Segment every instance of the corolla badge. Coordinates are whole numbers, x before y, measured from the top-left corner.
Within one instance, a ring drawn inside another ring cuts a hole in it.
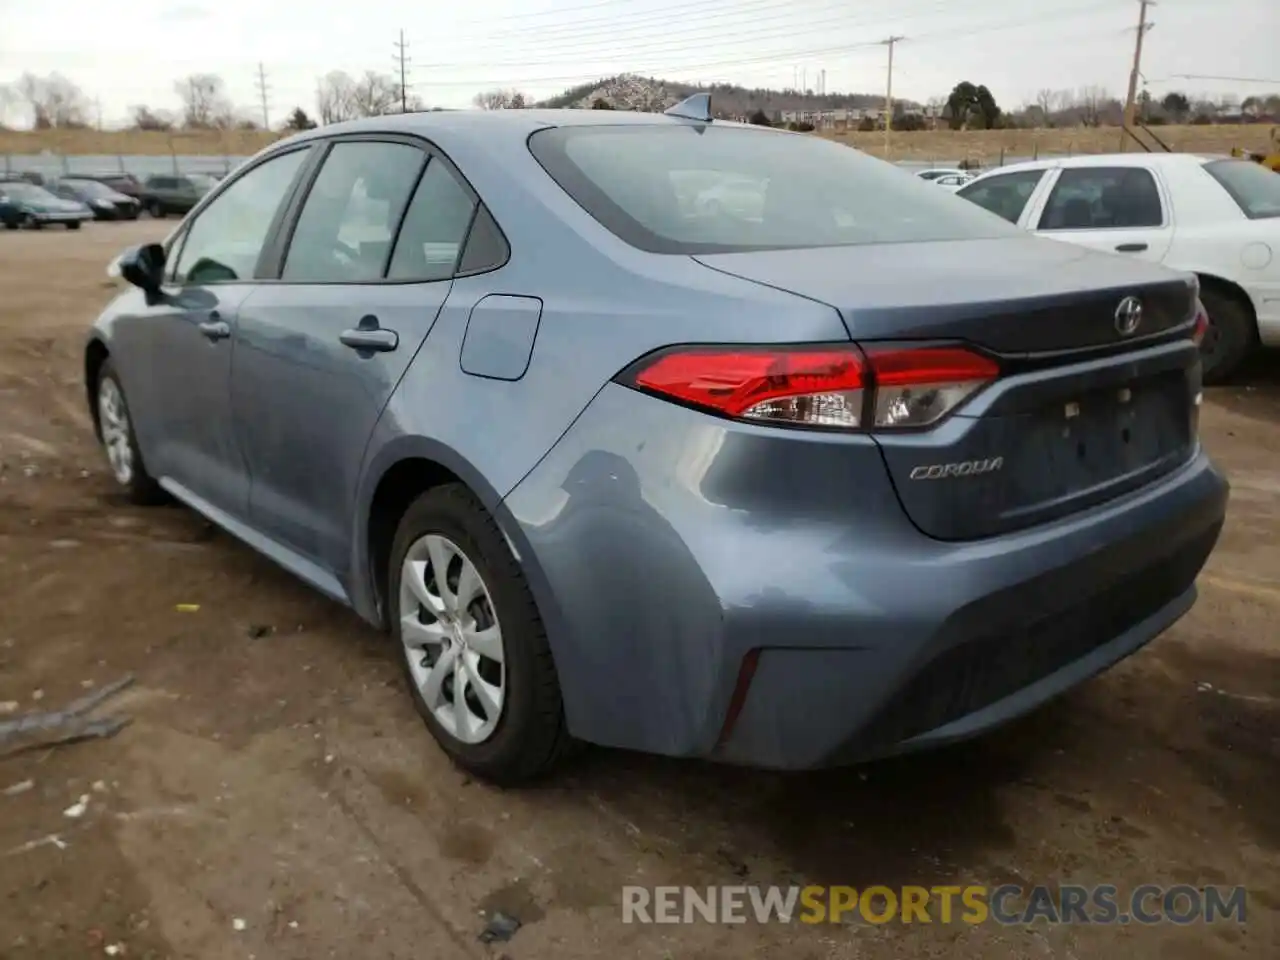
[[[1114,323],[1116,331],[1122,336],[1132,336],[1138,329],[1143,319],[1143,307],[1141,301],[1136,296],[1128,296],[1121,300],[1114,313]]]
[[[940,464],[923,465],[913,468],[909,474],[910,480],[938,480],[974,476],[999,471],[1003,466],[1003,457],[998,456],[993,458]]]

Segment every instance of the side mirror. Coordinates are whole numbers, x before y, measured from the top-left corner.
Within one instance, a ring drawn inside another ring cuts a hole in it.
[[[166,255],[163,245],[154,243],[137,246],[125,251],[116,262],[116,266],[122,278],[141,289],[150,296],[158,294],[163,282],[166,260]]]

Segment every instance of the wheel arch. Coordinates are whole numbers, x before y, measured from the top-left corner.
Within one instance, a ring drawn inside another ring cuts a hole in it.
[[[387,628],[387,583],[390,554],[398,525],[409,505],[427,489],[449,483],[460,483],[471,491],[498,524],[527,581],[547,632],[554,659],[559,611],[547,581],[524,533],[503,503],[502,496],[467,458],[445,443],[421,437],[402,437],[385,444],[369,461],[359,493],[356,514],[359,526],[353,538],[352,591],[356,608],[374,624]]]
[[[1199,279],[1202,289],[1212,289],[1237,301],[1247,309],[1252,323],[1254,336],[1257,337],[1257,308],[1247,291],[1238,283],[1211,271],[1197,269],[1192,271]]]
[[[106,343],[100,336],[95,335],[90,337],[85,347],[83,368],[86,396],[95,435],[101,442],[101,425],[99,419],[96,399],[99,374],[103,365],[110,356],[110,351]]]

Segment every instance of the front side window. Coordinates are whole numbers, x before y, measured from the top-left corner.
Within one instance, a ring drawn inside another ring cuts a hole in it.
[[[389,279],[431,281],[452,278],[459,260],[459,253],[472,219],[474,203],[471,195],[453,175],[445,163],[433,157],[423,175],[404,219],[388,272]]]
[[[957,191],[957,195],[1016,225],[1031,196],[1044,175],[1045,170],[1031,170],[989,176],[969,184]]]
[[[1099,168],[1081,167],[1062,170],[1042,213],[1038,230],[1151,228],[1161,226],[1164,220],[1159,191],[1151,171],[1138,167]]]
[[[903,242],[990,238],[1008,235],[1012,231],[930,183],[854,149],[820,138],[733,127],[657,123],[631,126],[572,126],[540,130],[528,140],[531,152],[552,178],[597,221],[628,243],[652,252],[689,254]]]
[[[205,208],[190,226],[180,252],[173,279],[179,283],[197,284],[248,280],[253,278],[257,262],[278,209],[285,200],[309,149],[298,149],[263,162],[232,183]]]
[[[1220,160],[1205,164],[1204,168],[1232,198],[1249,219],[1266,219],[1280,217],[1280,171],[1272,171],[1259,164],[1242,160]]]
[[[426,157],[418,147],[392,142],[350,142],[334,144],[303,205],[284,263],[281,279],[297,282],[360,282],[382,278],[399,220]]]

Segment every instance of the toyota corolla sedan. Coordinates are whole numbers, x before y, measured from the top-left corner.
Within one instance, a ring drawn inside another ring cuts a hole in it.
[[[520,782],[548,770],[577,741],[790,770],[840,764],[965,739],[1027,712],[1139,649],[1186,614],[1224,518],[1228,487],[1196,439],[1201,389],[1197,341],[1205,325],[1192,275],[1029,236],[991,213],[864,154],[818,138],[712,120],[703,96],[661,115],[573,110],[421,113],[329,125],[274,144],[219,183],[163,243],[125,251],[112,267],[130,283],[92,327],[83,361],[89,403],[116,482],[139,503],[173,496],[394,637],[413,701],[439,745],[462,766],[496,782]],[[761,184],[761,205],[747,218],[679,186],[718,178]]]

